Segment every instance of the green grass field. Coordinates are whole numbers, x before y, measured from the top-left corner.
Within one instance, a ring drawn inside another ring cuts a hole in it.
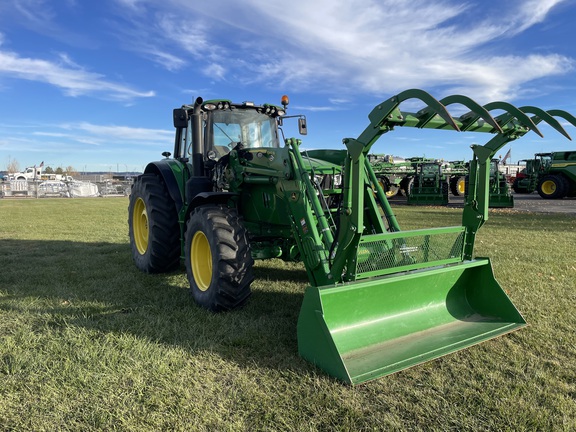
[[[82,199],[0,200],[0,431],[88,431],[92,430],[167,431],[362,431],[366,430],[545,431],[576,430],[576,218],[572,216],[534,214],[494,210],[478,237],[476,255],[491,257],[497,279],[530,324],[527,328],[419,366],[355,387],[344,386],[300,358],[297,353],[296,323],[307,278],[302,265],[279,261],[257,262],[253,295],[247,307],[232,313],[214,315],[196,307],[189,298],[184,270],[158,276],[139,273],[131,261],[127,230],[127,202],[126,198]],[[396,207],[397,218],[404,229],[459,224],[461,211],[447,208]]]

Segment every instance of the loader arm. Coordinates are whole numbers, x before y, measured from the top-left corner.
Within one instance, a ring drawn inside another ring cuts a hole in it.
[[[364,230],[365,189],[370,187],[376,191],[378,199],[387,218],[392,221],[392,231],[399,231],[400,229],[390,209],[389,204],[378,182],[374,182],[375,178],[367,157],[373,144],[384,134],[393,130],[397,126],[438,129],[467,130],[504,134],[504,131],[496,119],[491,116],[488,110],[467,97],[459,95],[450,96],[441,100],[446,104],[462,104],[472,111],[457,119],[451,116],[444,105],[422,90],[412,89],[403,92],[376,106],[369,115],[370,123],[357,139],[347,138],[342,140],[348,151],[344,171],[345,175],[344,179],[343,202],[338,233],[336,253],[331,270],[332,276],[337,280],[344,272],[346,280],[354,280],[357,261],[357,252]],[[425,108],[416,113],[402,112],[398,106],[403,102],[415,98],[427,104]],[[515,130],[508,126],[505,131]]]
[[[331,285],[307,287],[298,322],[298,343],[300,355],[341,380],[354,384],[392,373],[518,329],[527,324],[494,277],[489,258],[473,258],[474,241],[477,231],[488,220],[490,162],[495,153],[507,143],[520,138],[531,130],[542,136],[537,124],[545,122],[568,138],[562,127],[552,116],[556,115],[576,124],[576,118],[559,111],[547,112],[530,107],[518,108],[506,102],[493,102],[482,106],[462,95],[449,96],[438,101],[422,90],[407,90],[377,105],[368,116],[370,123],[358,137],[343,139],[347,152],[344,163],[342,200],[338,225],[328,257]],[[400,229],[367,157],[372,146],[382,136],[398,127],[409,127],[487,133],[492,136],[485,145],[472,145],[473,156],[469,177],[469,193],[462,216],[462,226],[406,231]],[[399,104],[414,97],[425,103],[425,108],[415,113],[400,111]],[[470,111],[459,117],[451,117],[445,106],[459,103]],[[388,227],[371,219],[377,204],[383,210]],[[495,117],[489,112],[504,111]]]
[[[519,108],[515,108],[509,104],[498,103],[485,104],[486,109],[502,109],[507,108],[511,110],[495,118],[498,123],[506,127],[484,145],[472,145],[473,157],[470,165],[468,194],[463,214],[463,225],[467,228],[464,253],[464,259],[469,260],[473,258],[474,241],[477,230],[488,220],[490,168],[490,161],[503,146],[510,142],[520,138],[532,129],[542,137],[541,131],[535,129],[535,125],[543,122],[548,123],[551,127],[571,141],[570,136],[553,116],[559,116],[576,125],[576,118],[564,111],[558,110],[547,111],[533,106],[526,106]],[[535,114],[528,118],[527,114]]]
[[[490,161],[499,149],[508,143],[521,137],[532,130],[540,136],[544,136],[536,125],[544,121],[570,140],[570,137],[553,115],[555,115],[576,123],[576,118],[563,111],[555,110],[550,113],[535,107],[526,107],[518,108],[508,103],[497,101],[482,106],[466,96],[458,95],[448,96],[438,101],[422,90],[412,89],[403,92],[376,106],[369,115],[370,123],[357,139],[347,138],[343,141],[348,150],[345,168],[344,204],[341,216],[341,223],[337,240],[338,247],[331,273],[336,279],[345,268],[353,268],[356,261],[355,252],[362,237],[364,208],[364,189],[368,183],[375,190],[387,217],[391,214],[387,200],[382,191],[380,185],[371,178],[366,158],[373,144],[384,134],[393,130],[397,126],[488,133],[496,135],[484,145],[472,145],[473,161],[471,168],[468,197],[463,216],[463,224],[466,228],[465,251],[465,259],[472,259],[475,235],[488,218]],[[428,105],[416,113],[400,111],[399,104],[414,97]],[[445,105],[460,104],[471,110],[458,118],[450,116]],[[505,112],[494,118],[490,112],[497,110]],[[536,114],[532,118],[527,114]],[[347,279],[353,278],[349,274]]]

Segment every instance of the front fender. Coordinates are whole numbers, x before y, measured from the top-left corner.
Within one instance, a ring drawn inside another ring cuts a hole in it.
[[[145,174],[152,173],[159,175],[166,185],[168,193],[175,204],[177,212],[179,213],[183,206],[184,188],[184,175],[185,167],[181,162],[171,159],[166,159],[164,160],[152,162],[147,165],[144,171]]]

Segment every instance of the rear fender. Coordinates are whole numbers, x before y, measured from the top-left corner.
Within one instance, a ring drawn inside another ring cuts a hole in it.
[[[152,173],[159,175],[165,183],[168,192],[171,198],[174,202],[178,213],[180,212],[183,206],[184,186],[183,172],[184,168],[183,164],[177,161],[168,159],[150,163],[147,165],[144,172],[145,174]]]

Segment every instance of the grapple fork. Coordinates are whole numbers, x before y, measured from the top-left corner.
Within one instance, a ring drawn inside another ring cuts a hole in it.
[[[481,106],[469,98],[459,95],[448,96],[438,101],[422,90],[414,89],[402,92],[376,106],[369,115],[370,125],[356,138],[343,139],[348,151],[344,167],[343,194],[338,227],[330,253],[330,284],[307,287],[298,324],[298,341],[300,354],[330,374],[346,382],[355,384],[404,369],[523,327],[527,324],[494,277],[489,259],[474,257],[473,249],[476,232],[488,218],[489,178],[489,160],[504,144],[521,137],[531,130],[542,136],[536,124],[545,121],[564,136],[570,138],[553,116],[559,116],[576,125],[576,118],[567,113],[556,110],[546,112],[532,107],[520,109],[506,102],[494,102]],[[396,126],[489,133],[493,137],[484,145],[474,145],[469,194],[462,217],[462,226],[409,231],[402,231],[397,223],[388,231],[364,215],[378,213],[373,209],[366,213],[366,206],[376,205],[367,191],[374,191],[387,219],[396,219],[366,156],[372,146],[383,134],[394,130]],[[415,113],[401,111],[399,105],[412,97],[423,101],[427,107]],[[470,111],[459,118],[451,117],[445,106],[456,103],[466,106]],[[493,118],[491,110],[504,110],[503,114]],[[527,113],[536,115],[531,119]]]

